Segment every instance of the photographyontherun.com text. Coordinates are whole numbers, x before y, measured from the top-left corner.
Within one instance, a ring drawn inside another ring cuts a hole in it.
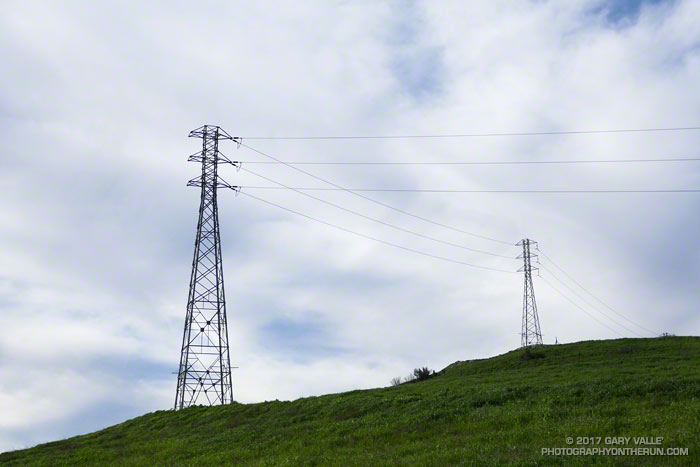
[[[546,456],[662,456],[688,456],[688,448],[680,447],[662,447],[664,437],[623,437],[619,436],[613,437],[598,437],[594,436],[582,437],[569,437],[565,439],[567,447],[541,447],[541,455]]]

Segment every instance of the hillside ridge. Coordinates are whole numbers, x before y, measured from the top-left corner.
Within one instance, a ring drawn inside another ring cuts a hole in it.
[[[542,448],[567,447],[567,437],[663,437],[663,447],[689,448],[686,456],[645,456],[624,458],[636,465],[700,465],[700,453],[696,447],[700,429],[700,337],[670,337],[590,341],[540,346],[529,350],[517,349],[492,358],[453,362],[425,381],[391,387],[359,390],[297,399],[212,407],[194,407],[178,411],[165,410],[147,414],[93,433],[0,454],[1,465],[221,465],[235,463],[255,465],[349,465],[393,464],[432,465],[498,465],[507,464],[590,465],[616,462],[616,458],[598,456],[568,457],[542,455]]]

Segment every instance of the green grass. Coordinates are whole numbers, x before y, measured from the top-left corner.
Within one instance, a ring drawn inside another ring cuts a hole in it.
[[[671,337],[650,339],[624,339],[539,347],[540,358],[525,358],[521,349],[494,358],[454,363],[426,381],[398,386],[299,399],[291,402],[270,402],[154,412],[94,433],[0,455],[0,465],[207,465],[230,464],[278,465],[586,465],[700,465],[700,337]],[[662,457],[656,456],[618,457],[542,456],[542,447],[567,447],[566,437],[664,437],[662,447],[688,448],[688,456]]]

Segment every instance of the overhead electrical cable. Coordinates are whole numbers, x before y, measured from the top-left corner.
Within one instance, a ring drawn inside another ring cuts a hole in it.
[[[622,337],[626,337],[618,331],[612,328],[606,324],[599,320],[595,316],[591,314],[586,310],[563,293],[557,288],[543,277],[539,275],[539,279],[540,279],[561,296],[571,303],[573,305],[578,308],[591,318],[600,324],[613,332],[618,335]]]
[[[520,161],[516,160],[496,161],[286,161],[286,163],[296,165],[331,165],[384,166],[437,165],[531,165],[554,164],[589,164],[602,163],[606,164],[621,163],[656,163],[679,162],[695,162],[700,161],[700,158],[670,158],[666,159],[630,159],[566,160],[526,160]],[[280,164],[283,162],[267,161],[241,161],[242,164]]]
[[[598,302],[617,315],[625,320],[641,329],[654,335],[659,335],[659,333],[651,330],[639,324],[620,313],[614,309],[591,292],[582,285],[568,273],[558,265],[544,252],[541,249],[537,248],[538,253],[542,255],[545,259],[555,267],[586,293]]]
[[[342,139],[346,140],[361,139],[408,139],[431,138],[458,138],[481,137],[497,137],[530,136],[569,135],[594,134],[629,133],[658,132],[700,130],[700,126],[688,126],[686,127],[648,128],[632,129],[613,129],[591,130],[550,131],[528,132],[476,133],[432,134],[376,135],[357,135],[283,136],[243,136],[242,139],[251,140],[338,140]]]
[[[479,265],[431,254],[423,251],[414,249],[376,238],[372,236],[357,232],[335,224],[330,223],[308,215],[277,204],[242,191],[238,193],[259,201],[305,218],[345,232],[400,249],[418,254],[440,260],[474,268],[482,269],[513,274],[518,272],[508,270]]]
[[[644,337],[637,332],[631,329],[626,326],[602,311],[579,294],[572,288],[558,277],[553,271],[542,264],[539,266],[546,271],[555,279],[583,302],[601,315],[613,322],[622,328],[635,335],[639,337]]]
[[[346,188],[288,163],[280,160],[271,155],[240,142],[240,145],[245,147],[250,150],[263,156],[280,163],[297,171],[318,180],[330,185],[339,190],[345,191],[366,200],[420,220],[445,228],[475,237],[494,242],[513,246],[512,242],[505,241],[459,229],[404,210]]]
[[[418,193],[462,193],[467,194],[490,193],[506,193],[547,194],[599,194],[622,193],[638,194],[641,193],[700,193],[700,189],[633,189],[629,190],[621,189],[603,189],[599,190],[589,189],[576,190],[564,189],[540,190],[514,189],[510,190],[484,189],[411,189],[389,188],[339,188],[317,187],[291,187],[269,186],[248,186],[244,185],[239,188],[246,189],[255,189],[278,190],[289,189],[297,191],[345,191],[357,194],[360,192],[395,192]]]
[[[296,192],[302,195],[313,199],[341,210],[391,228],[423,238],[436,242],[455,247],[474,252],[509,259],[517,259],[516,257],[504,255],[487,251],[476,249],[462,245],[443,240],[400,227],[390,223],[371,217],[336,204],[288,186],[282,183],[248,169],[241,167],[241,170],[245,171],[266,180],[277,184],[282,187]]]

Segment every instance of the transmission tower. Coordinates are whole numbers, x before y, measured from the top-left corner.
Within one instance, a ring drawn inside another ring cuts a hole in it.
[[[517,257],[524,259],[524,266],[518,271],[524,271],[524,288],[523,307],[521,337],[521,346],[542,345],[542,337],[538,315],[532,279],[532,269],[537,270],[538,268],[532,266],[531,261],[532,257],[537,257],[537,254],[533,255],[530,250],[532,245],[537,245],[537,243],[529,239],[523,239],[515,245],[523,247],[523,253]]]
[[[217,166],[223,163],[237,165],[219,152],[218,145],[221,140],[236,140],[218,126],[206,125],[190,132],[189,137],[202,138],[202,150],[189,157],[188,161],[201,162],[201,175],[189,181],[187,185],[201,188],[201,197],[188,298],[176,392],[175,409],[182,409],[198,403],[211,405],[232,403],[233,398],[224,287],[224,283],[217,204],[217,188],[235,188],[218,176]]]

